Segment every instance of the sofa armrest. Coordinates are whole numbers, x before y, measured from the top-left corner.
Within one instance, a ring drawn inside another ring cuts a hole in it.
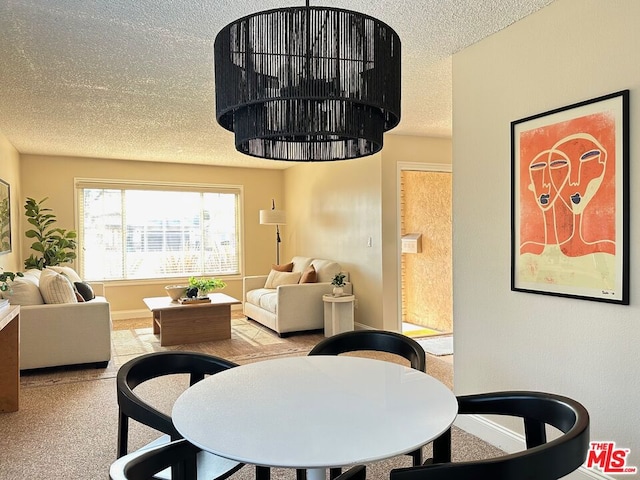
[[[246,299],[246,293],[252,290],[263,288],[266,282],[268,275],[261,275],[259,276],[253,276],[243,277],[243,301],[247,300]]]
[[[77,303],[22,306],[20,313],[20,334],[21,338],[20,353],[20,369],[27,369],[63,365],[108,361],[111,356],[111,328],[110,305],[104,297],[98,295],[94,300]]]
[[[332,293],[333,287],[329,282],[286,285],[277,286],[278,302],[278,332],[285,332],[302,330],[319,329],[323,328],[324,324],[324,305],[322,295]],[[351,293],[352,289],[351,283],[347,283],[344,288],[345,293]]]
[[[105,296],[105,286],[103,282],[88,282],[94,292],[95,296]]]

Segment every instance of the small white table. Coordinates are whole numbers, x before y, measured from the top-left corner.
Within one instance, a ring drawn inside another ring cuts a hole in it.
[[[326,294],[322,296],[324,304],[324,333],[325,337],[329,337],[339,333],[354,330],[354,311],[355,295],[345,295],[335,296],[330,294]]]
[[[226,458],[259,466],[307,469],[309,480],[324,480],[327,468],[374,462],[412,451],[438,437],[450,427],[457,413],[457,402],[453,393],[439,381],[424,373],[395,363],[352,356],[304,356],[273,359],[240,366],[211,376],[187,389],[174,404],[172,418],[177,429],[187,440],[205,450]]]

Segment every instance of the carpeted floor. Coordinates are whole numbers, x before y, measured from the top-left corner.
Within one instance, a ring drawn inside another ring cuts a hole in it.
[[[165,349],[151,332],[150,321],[115,321],[113,336],[113,358],[106,369],[84,368],[61,368],[25,373],[21,379],[21,402],[19,412],[0,414],[0,479],[12,480],[38,478],[83,479],[107,479],[109,465],[115,458],[117,423],[117,410],[115,378],[118,367],[131,358],[144,353]],[[226,358],[241,364],[277,356],[305,355],[323,337],[322,333],[302,334],[281,338],[255,323],[238,316],[233,319],[232,339],[165,348],[202,351]],[[147,400],[168,414],[175,399],[186,387],[186,378],[174,377],[155,380],[139,387],[141,393]],[[498,450],[459,430],[454,428],[454,450],[460,452],[454,460],[486,457],[501,454]],[[452,364],[449,357],[440,358],[428,355],[428,372],[452,388]],[[367,478],[374,479],[388,478],[388,469],[400,466],[408,466],[409,457],[403,456],[369,466]],[[130,432],[130,449],[138,448],[156,437],[157,433],[146,427],[131,421]],[[274,468],[271,475],[274,480],[295,479],[295,471]],[[231,476],[231,480],[253,480],[255,471],[248,466]],[[429,455],[430,446],[425,446],[425,454]]]

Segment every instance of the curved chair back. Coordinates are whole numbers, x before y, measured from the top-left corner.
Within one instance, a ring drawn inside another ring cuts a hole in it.
[[[391,470],[390,480],[439,480],[463,478],[486,478],[508,480],[515,479],[556,480],[579,468],[585,462],[589,447],[589,414],[582,404],[570,398],[549,393],[511,391],[462,396],[458,396],[459,414],[503,415],[523,418],[524,423],[526,450],[494,458],[468,462],[450,463],[451,455],[451,437],[450,430],[434,441],[434,464],[414,467]],[[561,432],[560,436],[547,442],[545,425],[553,426]]]
[[[134,389],[144,382],[162,376],[176,374],[190,374],[190,386],[201,380],[207,375],[212,375],[238,365],[234,363],[221,358],[201,353],[178,351],[165,351],[147,354],[137,357],[124,364],[117,373],[117,398],[119,409],[118,434],[118,457],[125,455],[128,449],[128,422],[129,418],[133,419],[168,435],[174,440],[181,438],[168,415],[148,404],[135,393]]]
[[[308,355],[337,355],[342,353],[367,350],[385,352],[400,356],[408,360],[412,368],[426,372],[426,357],[424,349],[414,339],[395,332],[379,330],[359,330],[340,333],[322,340],[310,351]]]
[[[195,478],[194,473],[189,471],[189,464],[201,449],[182,439],[150,448],[139,454],[125,456],[118,459],[111,465],[109,474],[111,480],[148,480],[169,467],[173,467],[174,478]]]

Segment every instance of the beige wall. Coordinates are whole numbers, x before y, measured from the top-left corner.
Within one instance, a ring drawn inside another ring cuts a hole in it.
[[[454,157],[453,196],[455,391],[459,394],[507,389],[535,389],[569,395],[584,403],[591,415],[591,440],[615,441],[619,448],[630,448],[629,465],[640,466],[640,433],[637,420],[637,403],[640,396],[640,381],[638,376],[640,325],[640,256],[636,251],[640,241],[640,222],[636,221],[640,202],[640,178],[636,169],[640,142],[637,125],[640,114],[640,65],[638,61],[640,1],[557,0],[549,6],[502,31],[456,54],[453,61],[453,147]],[[624,89],[630,89],[631,153],[630,294],[631,306],[624,306],[510,291],[510,121]]]
[[[349,274],[358,302],[355,318],[356,322],[379,328],[382,326],[381,307],[381,260],[382,252],[380,222],[381,209],[380,200],[380,154],[360,159],[337,162],[301,164],[285,170],[285,181],[287,221],[283,237],[284,258],[300,255],[337,260]],[[372,247],[367,247],[370,236]]]
[[[244,226],[244,273],[249,274],[260,274],[268,272],[271,264],[275,261],[273,230],[269,227],[259,225],[259,210],[270,208],[272,198],[281,204],[283,196],[283,172],[276,170],[229,168],[194,165],[190,166],[174,164],[83,158],[22,155],[20,159],[20,171],[22,190],[20,201],[20,212],[27,196],[39,200],[48,196],[47,206],[57,215],[59,227],[70,229],[75,228],[74,189],[74,177],[222,184],[242,185],[244,189],[243,200]],[[163,280],[152,282],[111,282],[107,284],[106,293],[115,312],[121,317],[127,312],[145,308],[141,298],[164,295],[163,286],[176,282]],[[224,278],[228,285],[224,292],[238,299],[242,298],[242,286],[241,277]],[[29,244],[22,230],[18,238],[23,238],[23,256],[29,256]]]
[[[287,224],[284,230],[283,243],[284,259],[298,254],[334,259],[342,264],[350,274],[358,304],[355,316],[356,322],[366,326],[397,331],[400,327],[400,255],[398,238],[400,234],[399,215],[399,165],[403,162],[422,164],[451,164],[451,143],[450,139],[387,135],[382,153],[356,160],[337,162],[299,164],[285,171]]]
[[[0,131],[0,178],[10,185],[11,208],[11,222],[12,252],[0,255],[0,265],[4,270],[14,272],[23,270],[23,261],[20,250],[20,241],[22,234],[20,230],[20,221],[22,214],[20,178],[19,159],[19,154]]]

